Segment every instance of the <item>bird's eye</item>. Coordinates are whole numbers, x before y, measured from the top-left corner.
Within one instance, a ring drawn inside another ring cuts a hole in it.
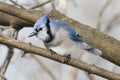
[[[43,30],[41,29],[43,28],[39,28],[39,31]]]

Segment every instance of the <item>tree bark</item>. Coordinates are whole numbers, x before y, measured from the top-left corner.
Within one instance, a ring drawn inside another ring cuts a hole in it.
[[[45,49],[42,49],[38,47],[31,45],[33,44],[20,42],[19,41],[12,39],[8,38],[4,38],[4,37],[0,35],[0,43],[1,43],[14,47],[18,48],[28,53],[31,53],[46,57],[47,58],[57,61],[61,63],[63,63],[69,65],[70,65],[79,69],[82,69],[89,72],[90,73],[95,74],[108,79],[115,80],[120,80],[120,74],[117,74],[106,70],[102,68],[97,67],[97,66],[85,63],[81,61],[79,61],[75,59],[71,58],[70,60],[69,58],[69,62],[67,57],[65,57],[61,56],[57,54],[52,53]]]

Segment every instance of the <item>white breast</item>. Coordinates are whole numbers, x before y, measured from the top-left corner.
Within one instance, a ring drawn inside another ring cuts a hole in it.
[[[74,42],[76,41],[71,40],[68,34],[64,29],[61,29],[56,33],[55,38],[51,43],[47,44],[48,48],[49,48],[55,52],[61,55],[66,55],[73,54],[77,53],[80,48],[79,44],[80,46],[80,43],[78,42]]]
[[[79,53],[78,49],[79,50],[80,49],[79,44],[76,43],[72,41],[68,41],[65,43],[63,43],[58,46],[49,47],[50,49],[59,54],[62,55],[76,54],[78,52]]]

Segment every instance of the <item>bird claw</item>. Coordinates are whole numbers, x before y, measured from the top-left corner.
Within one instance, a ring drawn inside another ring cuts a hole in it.
[[[25,52],[21,57],[23,58],[26,54]]]
[[[27,52],[22,52],[24,53],[20,56],[23,58],[26,54],[29,54]]]
[[[70,53],[69,55],[64,55],[62,56],[66,58],[61,62],[66,63],[70,62],[71,57]],[[50,49],[48,49],[51,53],[51,55],[57,54],[57,53]]]
[[[51,56],[52,55],[57,53],[52,50],[50,48],[49,51],[51,52]]]
[[[65,55],[63,56],[67,58],[64,60],[65,63],[69,63],[71,58],[71,57],[70,53],[69,55]]]

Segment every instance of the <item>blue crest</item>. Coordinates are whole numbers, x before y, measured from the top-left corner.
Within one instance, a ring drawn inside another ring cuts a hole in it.
[[[45,24],[46,24],[48,19],[48,15],[44,15],[44,16],[37,20],[37,21],[34,26],[34,30],[36,30],[40,25]]]

